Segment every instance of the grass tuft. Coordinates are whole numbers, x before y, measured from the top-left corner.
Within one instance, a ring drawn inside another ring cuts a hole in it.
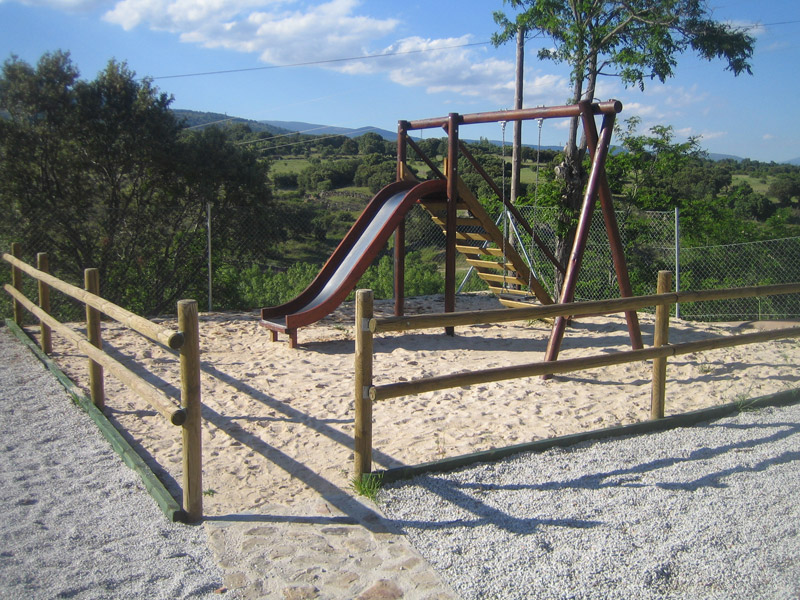
[[[358,494],[368,498],[375,502],[378,492],[382,486],[383,473],[364,473],[360,477],[356,476],[351,480],[351,488]]]

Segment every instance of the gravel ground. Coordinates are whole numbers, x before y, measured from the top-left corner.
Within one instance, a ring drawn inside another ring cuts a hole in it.
[[[5,327],[0,327],[0,596],[4,599],[144,599],[221,598],[214,591],[222,586],[222,576],[207,546],[204,527],[170,523],[143,487],[137,475],[124,464],[85,413],[75,405],[57,381]]]
[[[765,408],[689,428],[578,445],[537,454],[522,454],[498,463],[480,465],[449,474],[426,475],[385,487],[378,497],[383,511],[408,533],[413,544],[465,599],[481,598],[502,599],[799,599],[800,589],[800,404],[781,408]]]

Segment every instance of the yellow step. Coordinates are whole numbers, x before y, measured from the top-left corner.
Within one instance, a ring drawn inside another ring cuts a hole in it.
[[[480,278],[488,282],[496,282],[511,285],[522,285],[526,286],[527,284],[524,280],[514,275],[503,275],[491,273],[477,272]],[[526,294],[530,292],[525,291]]]
[[[499,296],[504,295],[513,295],[528,296],[530,295],[530,291],[526,289],[520,289],[506,288],[495,286],[490,285],[489,288],[493,293]]]
[[[427,210],[432,213],[437,213],[446,212],[447,208],[447,201],[428,201],[421,204]],[[463,202],[459,201],[456,205],[457,210],[467,210],[466,206]]]
[[[477,219],[470,217],[458,217],[456,220],[456,225],[460,227],[461,226],[468,227],[482,227],[481,222]],[[446,219],[436,216],[432,217],[433,222],[442,227],[446,227]]]
[[[464,245],[456,245],[456,250],[464,254],[471,255],[484,255],[489,256],[502,257],[503,253],[501,249],[494,247],[487,247]]]
[[[492,241],[492,239],[487,232],[462,232],[456,231],[456,239],[462,240],[483,241]],[[445,234],[447,233],[445,230]]]
[[[469,264],[477,268],[490,269],[505,271],[512,271],[514,267],[512,263],[505,263],[497,262],[486,260],[481,260],[477,259],[467,258],[466,261]]]

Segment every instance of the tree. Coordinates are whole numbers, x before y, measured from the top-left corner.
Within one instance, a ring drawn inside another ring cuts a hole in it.
[[[709,187],[716,193],[713,185],[706,185],[705,181],[711,170],[701,168],[701,175],[694,173],[691,167],[703,155],[697,138],[691,136],[687,142],[675,143],[672,127],[657,125],[650,129],[651,135],[637,135],[636,130],[641,121],[637,116],[626,120],[626,129],[616,128],[624,151],[610,157],[608,175],[611,188],[623,196],[627,202],[645,210],[669,210],[695,197],[702,197]],[[684,189],[683,183],[691,179],[690,189]],[[684,176],[687,171],[691,172],[691,177]]]
[[[378,134],[374,132],[368,132],[354,139],[358,143],[359,153],[363,155],[376,154],[385,154],[385,148],[384,139]]]
[[[216,250],[239,258],[253,246],[252,231],[273,239],[280,236],[280,219],[268,214],[271,195],[266,170],[251,152],[231,143],[224,132],[215,128],[184,134],[169,106],[172,98],[153,87],[148,79],[140,80],[124,64],[112,60],[93,82],[81,80],[67,53],[59,52],[42,56],[35,68],[13,57],[4,63],[0,77],[0,109],[8,112],[9,118],[0,120],[0,207],[5,217],[0,225],[0,233],[19,240],[31,251],[49,251],[52,263],[64,277],[76,283],[82,281],[82,270],[91,266],[99,269],[103,296],[134,311],[152,314],[171,308],[184,293],[197,293],[204,285],[206,206],[212,204],[213,228],[221,234]],[[249,225],[248,234],[234,223]]]
[[[800,176],[787,174],[780,174],[772,182],[769,186],[768,192],[771,196],[775,197],[782,206],[790,206],[793,198],[800,198]]]
[[[493,16],[502,29],[492,37],[496,45],[514,39],[519,29],[550,39],[554,44],[539,51],[539,59],[568,63],[573,93],[567,101],[574,104],[584,99],[594,99],[597,80],[599,76],[617,76],[627,86],[634,85],[644,90],[645,80],[657,79],[662,82],[672,76],[679,55],[689,50],[708,60],[721,59],[727,63],[726,68],[736,75],[751,71],[750,62],[755,38],[732,26],[711,19],[709,7],[701,0],[503,0],[518,12],[511,20],[503,12],[496,12]],[[587,141],[578,137],[578,117],[571,121],[563,161],[557,171],[562,186],[561,201],[562,219],[569,222],[565,235],[557,240],[556,256],[565,264],[574,241],[576,216],[581,204],[586,175],[583,165]]]

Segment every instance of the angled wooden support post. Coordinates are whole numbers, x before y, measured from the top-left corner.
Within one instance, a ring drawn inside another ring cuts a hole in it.
[[[605,170],[604,163],[598,176],[599,189],[598,193],[616,275],[621,297],[632,297],[633,293],[626,262],[618,224],[613,206],[612,197]],[[585,110],[582,115],[588,147],[593,157],[596,153],[599,138],[593,114]],[[633,349],[642,349],[643,345],[640,326],[636,311],[629,311],[625,313],[631,342]],[[602,130],[608,128],[613,130],[616,113],[610,113],[603,116]]]
[[[567,268],[560,296],[559,303],[569,303],[574,301],[574,296],[577,280],[588,239],[592,216],[597,201],[600,184],[600,179],[608,152],[613,127],[608,127],[603,130],[592,158],[592,166],[583,201],[574,242]],[[560,316],[555,319],[545,357],[545,361],[553,361],[557,359],[567,322],[567,317]],[[591,112],[591,103],[581,103],[582,112]]]
[[[372,462],[372,402],[369,395],[369,390],[372,385],[373,351],[373,335],[369,328],[369,322],[373,316],[373,302],[374,296],[372,290],[357,290],[356,295],[355,334],[355,379],[354,383],[355,413],[354,454],[354,476],[359,479],[363,475],[371,472]]]
[[[89,358],[89,374],[90,392],[93,403],[101,410],[105,407],[104,386],[104,377],[103,366]],[[101,316],[98,310],[87,304],[85,306],[87,334],[90,344],[102,350],[101,323]],[[99,296],[99,272],[95,267],[84,270],[85,290],[90,293]]]
[[[661,357],[653,359],[653,367],[651,401],[651,419],[660,419],[665,417],[665,398],[667,357]],[[668,302],[656,306],[656,318],[653,347],[657,347],[669,344],[669,318],[670,306]],[[670,271],[658,271],[657,294],[665,294],[671,291],[672,283],[672,275]]]
[[[186,419],[182,427],[183,455],[183,508],[189,522],[201,521],[203,514],[202,473],[202,431],[201,422],[202,416],[200,368],[198,303],[194,300],[180,300],[178,304],[178,326],[184,337],[184,343],[180,350],[181,404],[186,413]]]
[[[48,355],[52,354],[52,342],[51,329],[44,321],[40,319],[40,344],[43,352]],[[38,280],[38,293],[39,307],[48,314],[50,313],[50,286],[41,280]],[[49,274],[49,259],[47,253],[37,253],[37,268],[41,271]]]
[[[22,292],[22,272],[17,266],[12,266],[12,285],[17,291]],[[23,307],[21,303],[15,299],[13,302],[13,312],[14,322],[21,327],[23,323]],[[13,257],[21,260],[22,251],[20,243],[12,242],[11,247],[11,253]]]

